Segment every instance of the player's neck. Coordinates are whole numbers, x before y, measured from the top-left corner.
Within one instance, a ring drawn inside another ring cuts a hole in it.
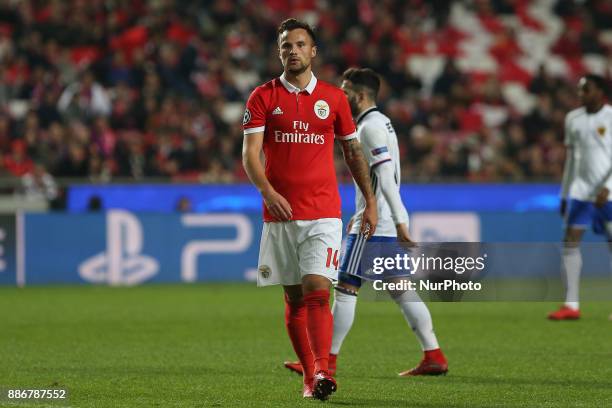
[[[601,102],[601,103],[594,105],[585,105],[585,110],[586,108],[587,113],[592,114],[599,112],[604,106],[604,102]]]
[[[376,108],[376,104],[374,103],[368,103],[361,106],[359,106],[359,112],[355,117],[356,120],[361,118],[364,114],[366,112],[372,109],[372,108]]]
[[[363,104],[360,106],[360,110],[359,115],[360,115],[369,110],[376,107],[376,104],[372,102],[368,102],[368,103]]]
[[[284,72],[285,79],[291,84],[301,90],[303,90],[307,87],[310,82],[312,78],[312,73],[310,69],[298,74],[294,74],[289,72]]]

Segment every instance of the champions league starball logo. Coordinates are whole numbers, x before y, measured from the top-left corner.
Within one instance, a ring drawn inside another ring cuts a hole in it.
[[[247,108],[244,113],[243,120],[243,125],[244,125],[250,122],[251,118],[251,114],[249,109]]]

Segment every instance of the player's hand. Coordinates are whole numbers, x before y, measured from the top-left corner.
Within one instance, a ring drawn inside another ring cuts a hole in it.
[[[281,221],[290,221],[292,217],[292,210],[290,205],[288,201],[280,194],[273,189],[271,189],[263,193],[262,194],[266,207],[273,217]]]
[[[559,211],[560,211],[560,215],[563,217],[565,216],[567,208],[567,200],[563,198],[562,198],[560,202]]]
[[[608,188],[604,187],[598,193],[596,197],[595,204],[596,208],[601,208],[605,205],[608,200],[609,194],[610,192]]]
[[[372,200],[366,204],[362,217],[360,232],[363,235],[368,239],[374,235],[378,221],[377,208],[376,202]]]
[[[352,228],[354,222],[354,218],[353,220],[352,216],[348,223],[346,230],[346,233],[349,234]]]
[[[402,224],[396,224],[397,237],[398,241],[398,242],[407,243],[406,247],[407,246],[414,246],[414,242],[410,237],[408,229],[406,224],[404,223],[400,223]]]

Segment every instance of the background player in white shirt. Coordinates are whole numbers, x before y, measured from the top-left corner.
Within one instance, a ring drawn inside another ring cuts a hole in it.
[[[412,242],[408,230],[408,214],[402,202],[399,190],[400,180],[400,167],[398,141],[390,120],[376,108],[376,99],[380,85],[380,79],[373,70],[366,68],[351,68],[344,73],[342,87],[348,98],[351,109],[357,123],[357,132],[366,158],[370,166],[370,173],[377,202],[378,214],[378,224],[375,234],[367,241],[381,243]],[[337,356],[344,340],[353,324],[358,292],[362,283],[360,263],[364,250],[365,239],[359,233],[361,226],[361,216],[365,208],[365,200],[358,188],[356,194],[356,211],[348,228],[349,233],[340,269],[339,282],[335,289],[335,301],[333,306],[334,326],[330,360],[330,370],[335,368]],[[414,290],[391,294],[417,337],[424,352],[424,357],[417,367],[399,374],[403,376],[445,374],[448,369],[447,361],[438,344],[429,310]],[[300,372],[301,368],[298,363],[285,362],[285,367]]]
[[[600,76],[589,74],[580,79],[578,86],[578,93],[583,106],[568,113],[565,120],[565,143],[567,147],[567,155],[562,184],[560,211],[565,220],[565,227],[563,257],[563,265],[566,288],[566,301],[560,309],[547,315],[552,320],[574,320],[580,318],[579,301],[579,283],[582,260],[579,245],[585,230],[588,226],[593,226],[595,232],[606,234],[608,241],[612,241],[612,203],[609,196],[612,188],[612,106],[605,103],[607,88],[606,80]]]

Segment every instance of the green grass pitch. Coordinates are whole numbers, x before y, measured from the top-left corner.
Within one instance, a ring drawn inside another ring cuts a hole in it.
[[[291,407],[320,405],[319,401],[302,401],[300,377],[283,369],[282,360],[295,358],[284,328],[282,295],[279,287],[258,289],[249,284],[204,284],[200,285],[151,285],[134,288],[64,287],[0,288],[0,388],[67,388],[70,400],[59,404],[0,401],[2,407],[70,406],[75,407]],[[583,304],[584,319],[577,322],[547,322],[544,314],[557,305],[549,303],[430,303],[438,338],[450,361],[449,376],[426,378],[399,378],[395,373],[413,367],[422,356],[416,341],[393,302],[360,301],[354,327],[346,340],[339,360],[338,391],[326,404],[343,407],[612,407],[612,322],[607,320],[612,303],[596,302]]]

